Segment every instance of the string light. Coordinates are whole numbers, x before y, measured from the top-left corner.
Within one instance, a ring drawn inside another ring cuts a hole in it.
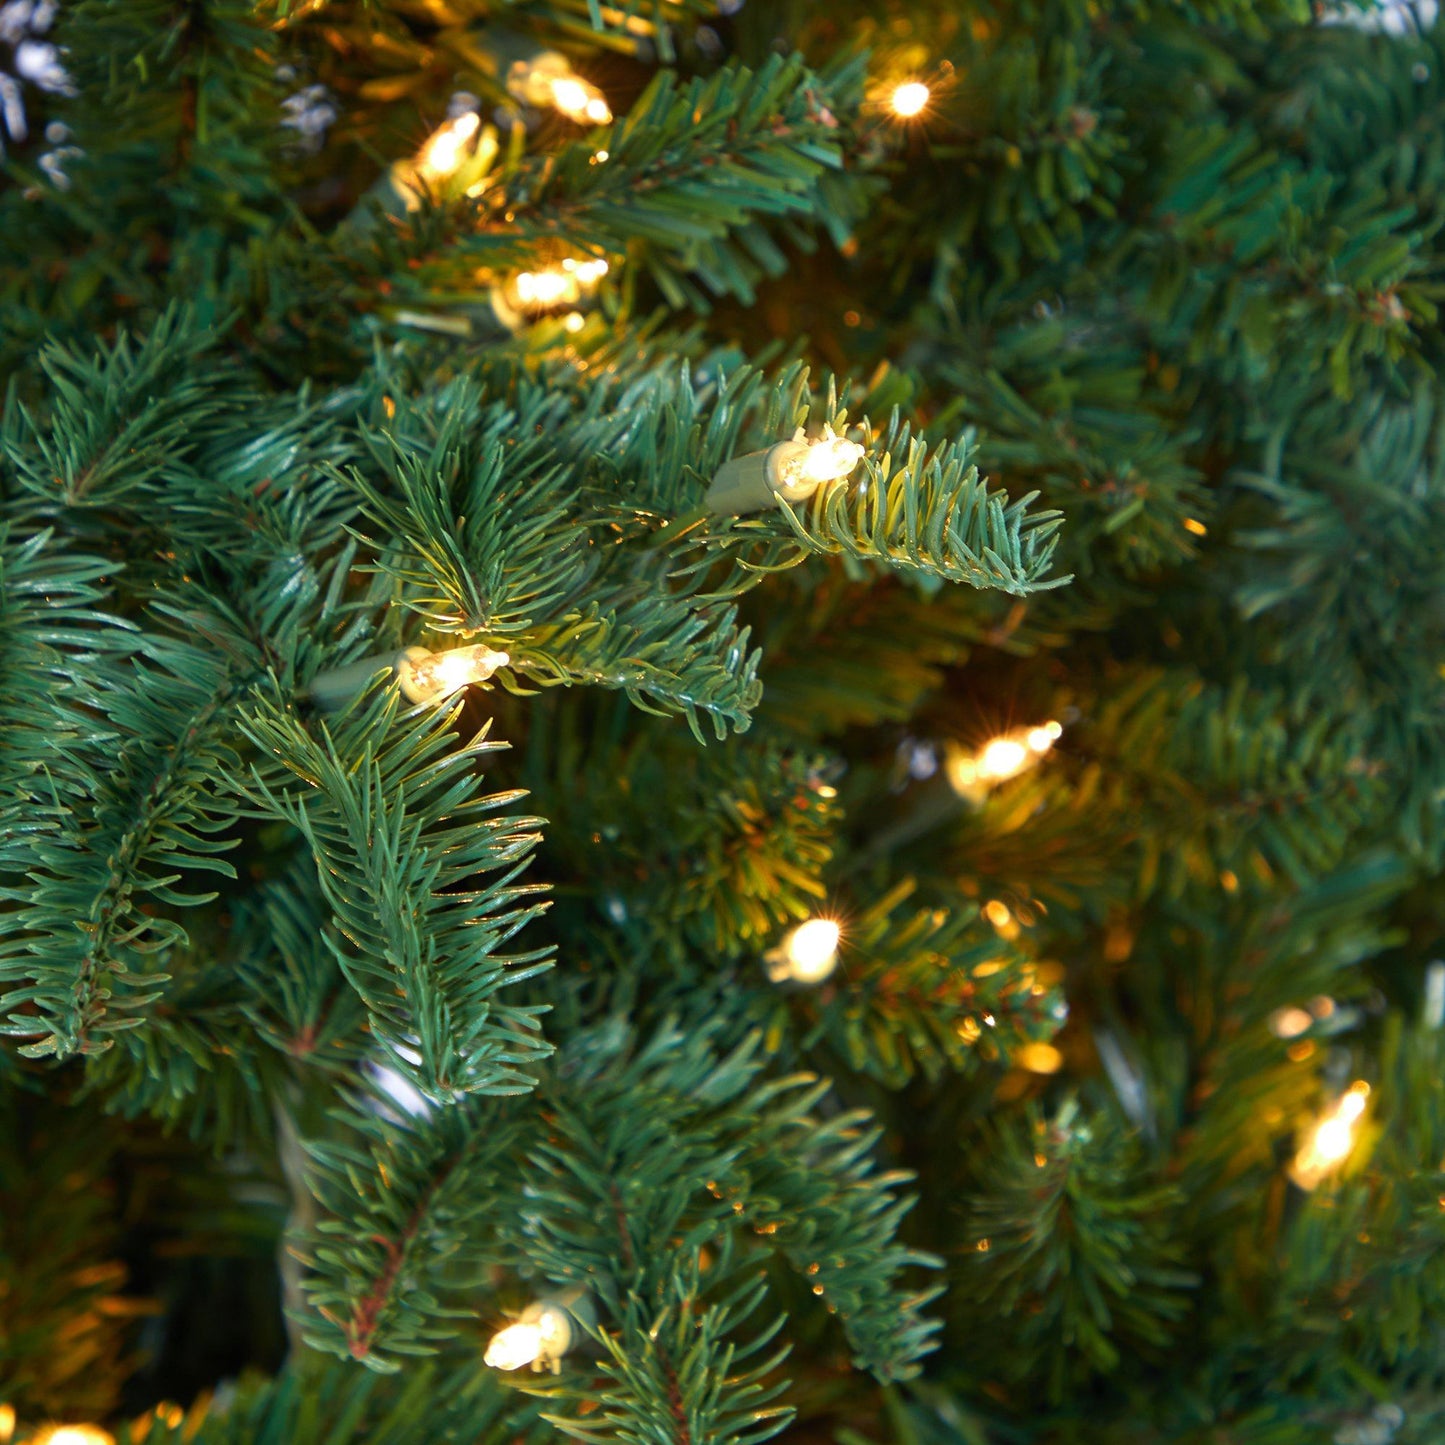
[[[931,91],[927,84],[920,81],[910,81],[899,84],[892,92],[889,99],[890,108],[897,117],[904,119],[911,119],[920,115],[927,107],[931,98]]]
[[[473,683],[486,681],[511,659],[508,654],[480,645],[435,652],[416,646],[399,653],[374,656],[319,674],[309,688],[312,700],[323,709],[341,708],[351,702],[382,669],[391,668],[406,698],[413,703],[437,701]]]
[[[774,982],[790,981],[811,984],[821,982],[831,975],[837,966],[841,929],[835,920],[815,916],[790,931],[779,948],[771,951],[765,959],[769,976]]]
[[[7,1402],[0,1405],[0,1445],[8,1445],[14,1434],[17,1423],[17,1416],[14,1406]]]
[[[515,61],[508,74],[507,88],[517,98],[534,107],[551,107],[575,123],[601,125],[609,123],[613,117],[609,104],[599,88],[574,72],[567,58],[556,51],[545,51],[531,59]]]
[[[552,81],[551,94],[552,102],[557,110],[578,123],[589,122],[597,125],[608,124],[613,116],[606,99],[596,87],[578,77],[570,76]]]
[[[956,751],[947,759],[946,769],[949,780],[955,791],[964,797],[978,798],[996,784],[1016,776],[1032,766],[1050,750],[1062,733],[1062,726],[1056,721],[1050,721],[1040,726],[1015,730],[989,740],[975,753]]]
[[[825,427],[823,438],[808,440],[800,427],[791,440],[778,443],[764,451],[749,453],[731,459],[716,472],[706,497],[708,508],[717,515],[736,515],[769,507],[781,500],[791,503],[807,500],[822,485],[848,478],[865,454],[865,448]]]
[[[114,1437],[105,1430],[90,1424],[58,1425],[45,1428],[38,1434],[31,1437],[30,1445],[115,1445]]]
[[[437,129],[424,145],[416,161],[417,172],[420,177],[433,183],[448,177],[458,169],[468,143],[480,130],[480,117],[474,112],[468,111],[447,122]]]
[[[798,462],[784,462],[784,477],[791,481],[794,472],[799,479],[815,486],[846,478],[855,468],[864,453],[861,445],[833,435],[829,428],[825,438],[810,445]]]
[[[528,1323],[516,1323],[504,1328],[493,1337],[485,1353],[484,1362],[490,1367],[501,1370],[510,1371],[535,1363],[542,1352],[542,1332],[539,1325]]]
[[[516,278],[516,288],[519,299],[526,305],[545,307],[576,299],[578,287],[573,279],[563,272],[550,270],[541,272],[522,272]]]
[[[557,266],[538,271],[521,272],[504,285],[494,290],[492,298],[493,306],[501,320],[514,332],[527,323],[529,314],[578,304],[586,293],[597,286],[611,268],[604,258],[567,258]]]
[[[1294,1006],[1290,1006],[1275,1011],[1270,1017],[1269,1024],[1272,1032],[1278,1037],[1284,1039],[1293,1039],[1309,1030],[1314,1024],[1313,1016],[1307,1010]]]
[[[595,1315],[590,1300],[582,1291],[575,1291],[565,1297],[536,1301],[527,1307],[517,1321],[504,1327],[493,1336],[484,1354],[484,1363],[495,1370],[512,1371],[529,1366],[534,1370],[550,1369],[555,1373],[560,1372],[560,1359],[575,1345],[579,1323],[591,1323]]]
[[[499,668],[509,664],[510,658],[507,653],[494,651],[483,644],[437,652],[418,647],[407,649],[396,662],[398,680],[404,695],[414,704],[437,701],[471,684],[488,680]]]
[[[1369,1084],[1358,1080],[1335,1103],[1331,1110],[1313,1124],[1305,1142],[1296,1155],[1290,1172],[1294,1182],[1304,1189],[1311,1190],[1348,1157],[1355,1145],[1359,1123],[1365,1112],[1370,1091]]]
[[[1044,1042],[1029,1042],[1020,1047],[1014,1055],[1014,1062],[1027,1071],[1042,1075],[1051,1075],[1057,1073],[1063,1066],[1063,1055],[1054,1045]]]
[[[451,182],[471,196],[481,195],[489,183],[489,173],[499,151],[497,133],[493,127],[483,126],[476,111],[468,108],[446,121],[431,134],[413,158],[396,162],[390,170],[383,203],[392,207],[398,199],[407,211],[415,211],[423,205],[425,198]]]
[[[580,285],[589,286],[597,284],[609,271],[609,264],[605,259],[597,258],[581,261],[568,257],[562,263],[563,272],[574,276]]]

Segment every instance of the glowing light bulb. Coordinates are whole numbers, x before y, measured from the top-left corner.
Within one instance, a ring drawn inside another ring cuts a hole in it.
[[[397,663],[398,678],[404,695],[413,703],[437,701],[471,684],[488,680],[497,670],[510,662],[509,654],[478,645],[434,653],[422,648],[409,648]]]
[[[563,77],[554,80],[551,85],[551,95],[553,103],[557,109],[570,116],[580,116],[585,114],[589,99],[586,88],[579,78]]]
[[[14,1407],[7,1402],[0,1405],[0,1445],[7,1445],[12,1438],[17,1424],[17,1416]]]
[[[83,1424],[50,1426],[31,1438],[31,1445],[115,1445],[114,1436],[97,1426]]]
[[[1307,1011],[1299,1007],[1291,1006],[1274,1011],[1269,1020],[1271,1031],[1279,1038],[1288,1039],[1297,1037],[1311,1028],[1314,1022],[1313,1016]]]
[[[573,311],[564,316],[563,324],[566,331],[573,334],[580,332],[585,326],[585,319],[581,312]]]
[[[598,125],[610,123],[612,116],[610,107],[599,89],[578,76],[569,74],[553,78],[550,83],[551,103],[560,113],[577,123],[589,122]]]
[[[1018,774],[1028,764],[1030,753],[1026,745],[1011,737],[999,737],[988,742],[980,752],[977,762],[979,776],[990,780],[1005,780]]]
[[[810,443],[806,442],[800,430],[793,442],[784,444],[777,450],[785,452],[780,471],[784,489],[801,489],[805,495],[820,485],[846,478],[855,468],[866,451],[861,445],[837,435],[827,426],[823,437]]]
[[[543,1333],[539,1323],[517,1322],[504,1328],[491,1339],[484,1356],[485,1365],[499,1370],[510,1371],[532,1364],[538,1360],[543,1350]]]
[[[1356,1143],[1357,1126],[1365,1111],[1370,1090],[1365,1081],[1358,1081],[1336,1101],[1329,1113],[1316,1122],[1294,1161],[1290,1175],[1298,1185],[1307,1190],[1313,1189],[1324,1177],[1347,1158]]]
[[[465,112],[442,126],[430,137],[418,157],[417,172],[422,178],[432,181],[442,180],[456,171],[462,159],[465,147],[480,128],[480,117],[474,112]]]
[[[896,116],[906,119],[917,117],[925,110],[931,98],[930,88],[924,83],[919,81],[911,81],[900,84],[892,91],[889,102],[891,109]]]
[[[545,271],[536,273],[526,272],[520,273],[516,279],[516,288],[519,299],[525,304],[543,306],[553,305],[566,300],[575,300],[578,294],[578,288],[572,277],[561,271]]]
[[[820,917],[810,919],[792,930],[785,939],[782,947],[780,976],[800,983],[816,983],[825,979],[836,969],[841,930],[835,921]]]
[[[953,749],[946,761],[947,776],[955,791],[967,798],[980,799],[992,785],[1016,776],[1036,763],[1053,745],[1062,732],[1062,725],[1054,720],[1038,726],[1011,731],[990,740],[974,754]]]
[[[865,448],[825,428],[823,437],[809,442],[801,426],[790,440],[774,444],[766,450],[733,457],[716,472],[706,498],[709,509],[720,515],[737,515],[777,505],[780,500],[793,503],[809,499],[822,484],[847,478],[865,454]]]
[[[579,261],[569,258],[563,262],[563,269],[573,275],[581,285],[588,286],[596,284],[610,269],[607,260],[599,258],[583,261]]]
[[[801,474],[808,481],[821,484],[845,478],[852,472],[864,454],[864,448],[857,443],[830,435],[812,445],[802,463]]]
[[[1014,1062],[1027,1071],[1043,1075],[1051,1075],[1060,1071],[1063,1064],[1063,1055],[1054,1045],[1042,1042],[1029,1042],[1018,1049],[1014,1056]]]
[[[574,1324],[578,1321],[595,1322],[595,1310],[583,1291],[573,1291],[569,1296],[555,1300],[532,1302],[516,1322],[503,1328],[490,1341],[484,1356],[487,1365],[500,1370],[515,1370],[529,1365],[538,1370],[548,1367],[560,1372],[560,1360],[570,1349],[574,1341]]]
[[[508,72],[507,89],[526,104],[539,108],[549,106],[576,123],[607,124],[612,120],[612,112],[606,98],[598,87],[576,73],[565,56],[555,51],[544,51],[529,59],[515,61]]]

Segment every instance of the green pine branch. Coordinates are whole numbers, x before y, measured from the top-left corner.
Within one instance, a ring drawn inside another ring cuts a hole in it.
[[[503,1177],[509,1172],[508,1153],[518,1142],[517,1131],[467,1101],[434,1111],[420,1124],[390,1118],[388,1106],[377,1095],[356,1097],[338,1120],[346,1132],[341,1137],[308,1141],[309,1182],[328,1217],[300,1247],[309,1270],[305,1283],[308,1306],[316,1315],[305,1320],[309,1344],[384,1373],[397,1372],[410,1357],[431,1353],[454,1337],[457,1321],[467,1316],[462,1293],[486,1261],[509,1253],[499,1236],[491,1243],[504,1203]]]
[[[1003,1121],[980,1139],[980,1185],[969,1202],[958,1281],[970,1296],[990,1302],[990,1328],[1006,1330],[1015,1349],[1010,1372],[1016,1379],[1042,1376],[1057,1401],[1071,1378],[1116,1370],[1126,1350],[1157,1352],[1170,1345],[1190,1307],[1189,1291],[1195,1283],[1166,1232],[1167,1211],[1178,1199],[1176,1188],[1155,1178],[1135,1139],[1107,1112],[1084,1116],[1072,1100],[1048,1118],[1032,1107],[1023,1119]]]
[[[34,1039],[21,1050],[31,1056],[89,1053],[110,1047],[109,1033],[138,1026],[166,978],[150,964],[187,936],[171,911],[201,905],[216,895],[198,887],[198,875],[235,876],[224,855],[235,843],[226,833],[236,814],[235,800],[214,787],[217,776],[236,767],[232,730],[239,707],[262,666],[251,637],[213,605],[207,613],[213,647],[198,647],[158,632],[139,637],[131,664],[77,681],[74,701],[59,687],[54,730],[42,710],[30,724],[52,744],[67,735],[66,713],[73,708],[107,719],[103,728],[89,722],[64,748],[52,748],[44,773],[31,773],[26,794],[40,824],[29,829],[24,856],[8,865],[28,882],[8,895],[19,907],[0,955],[11,988],[6,1033]]]
[[[542,886],[518,881],[538,840],[541,820],[502,812],[520,799],[518,791],[484,794],[477,764],[501,745],[480,734],[459,747],[453,730],[460,704],[401,715],[397,692],[388,688],[364,697],[333,724],[312,721],[259,697],[241,724],[244,732],[273,763],[266,774],[251,770],[252,799],[266,814],[296,826],[315,856],[335,925],[328,938],[343,972],[364,1003],[376,1037],[396,1067],[432,1098],[529,1089],[531,1068],[548,1050],[538,1033],[540,1008],[496,1001],[498,991],[547,969],[550,949],[506,952],[510,941],[544,906],[535,900]]]

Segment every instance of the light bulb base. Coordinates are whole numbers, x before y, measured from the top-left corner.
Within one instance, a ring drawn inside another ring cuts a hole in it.
[[[311,683],[308,690],[309,697],[322,711],[336,711],[342,709],[355,699],[378,674],[395,671],[396,653],[386,653],[365,658],[356,662],[322,672]]]
[[[706,495],[706,507],[715,515],[740,515],[773,507],[781,501],[796,503],[809,499],[822,483],[796,476],[811,447],[806,441],[790,440],[778,443],[764,451],[749,453],[730,459],[715,473]]]

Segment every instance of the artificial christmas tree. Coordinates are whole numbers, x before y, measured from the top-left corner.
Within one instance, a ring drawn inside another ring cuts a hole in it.
[[[1436,319],[1445,179],[1445,55],[1433,15],[1224,0],[802,3],[798,0],[12,0],[0,7],[5,188],[0,194],[0,606],[6,662],[0,838],[0,1441],[343,1445],[557,1440],[1049,1445],[1423,1445],[1445,1438],[1445,916],[1435,887],[1445,862],[1445,443]]]

